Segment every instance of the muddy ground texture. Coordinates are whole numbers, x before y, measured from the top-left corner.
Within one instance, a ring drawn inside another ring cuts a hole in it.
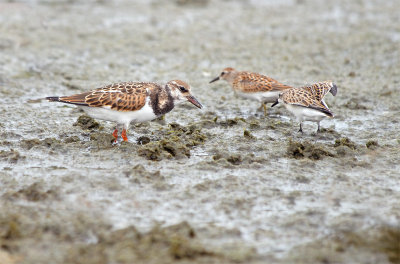
[[[0,263],[326,263],[400,263],[400,157],[399,152],[400,24],[396,23],[400,9],[397,1],[207,1],[121,1],[47,1],[1,2],[0,8]],[[201,111],[189,104],[179,106],[162,120],[132,125],[128,134],[129,142],[112,143],[113,124],[91,119],[74,107],[40,100],[46,96],[74,94],[117,81],[165,81],[182,78],[192,86],[193,92],[206,108]],[[322,132],[317,134],[315,123],[304,123],[304,134],[297,133],[298,127],[283,107],[270,108],[268,116],[264,116],[257,103],[235,97],[225,82],[207,83],[227,66],[263,73],[291,85],[298,86],[331,79],[338,85],[338,96],[327,95],[326,101],[336,118],[322,121]]]

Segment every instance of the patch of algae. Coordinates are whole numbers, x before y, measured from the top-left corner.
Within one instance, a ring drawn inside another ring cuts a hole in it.
[[[17,191],[10,191],[6,192],[3,196],[4,198],[12,200],[17,199],[25,199],[29,201],[36,202],[43,201],[49,199],[57,199],[58,197],[58,193],[56,190],[50,189],[45,191],[42,184],[38,182],[36,182],[26,187],[22,188]]]
[[[379,146],[378,141],[374,140],[370,140],[366,142],[366,147],[369,149],[374,150],[378,148]]]
[[[356,150],[357,148],[355,143],[348,138],[346,137],[342,138],[340,138],[336,140],[335,139],[334,147],[345,146],[353,150]]]
[[[290,138],[287,147],[287,155],[290,157],[298,159],[304,158],[308,158],[312,160],[319,160],[327,156],[332,157],[336,156],[335,155],[335,154],[322,144],[316,143],[314,144],[308,141],[300,142],[294,141]]]
[[[103,127],[94,119],[93,118],[86,115],[82,115],[78,117],[77,121],[72,125],[77,126],[78,126],[85,130],[101,130]]]
[[[95,131],[97,132],[92,132],[90,135],[90,145],[95,148],[101,150],[99,149],[104,149],[111,148],[113,145],[115,140],[114,136],[110,133],[101,132]]]
[[[0,248],[12,256],[16,256],[21,257],[22,261],[17,263],[31,264],[36,263],[65,263],[60,259],[64,259],[68,248],[76,246],[75,244],[86,240],[94,236],[97,232],[110,230],[111,226],[106,224],[98,217],[79,212],[72,211],[67,214],[61,213],[59,209],[54,210],[47,208],[45,210],[39,209],[40,205],[33,207],[18,204],[8,200],[3,200],[2,207],[0,211]],[[42,248],[51,248],[50,252],[45,251],[40,254],[35,253],[44,249]]]
[[[243,159],[241,155],[236,153],[230,154],[224,154],[218,153],[212,157],[214,161],[225,160],[231,164],[234,165],[238,165],[242,163],[243,161]]]
[[[33,139],[27,139],[21,140],[20,145],[25,149],[29,150],[37,146],[41,146],[55,149],[61,147],[62,143],[61,141],[55,138],[46,138],[42,140],[35,138]]]
[[[130,227],[99,235],[97,243],[89,244],[83,244],[72,247],[67,254],[65,261],[66,264],[84,263],[89,264],[124,263],[128,264],[133,263],[178,263],[212,263],[236,263],[245,261],[251,258],[244,250],[244,257],[233,254],[232,258],[228,255],[208,249],[201,244],[193,228],[187,222],[183,222],[173,226],[162,228],[158,226],[146,233],[140,233],[134,227]]]
[[[0,153],[0,160],[9,162],[10,163],[17,163],[19,159],[20,160],[26,158],[23,156],[17,151],[13,149],[9,150],[1,150]]]
[[[232,126],[240,124],[240,123],[245,124],[246,122],[246,120],[244,118],[240,117],[236,117],[232,119],[228,119],[220,121],[218,124],[223,127],[232,127]]]
[[[322,239],[312,243],[294,248],[289,255],[288,261],[292,263],[387,263],[400,264],[400,226],[384,226],[380,227],[356,232],[352,231],[345,231],[328,238]]]
[[[31,263],[96,264],[117,263],[121,264],[144,263],[248,263],[255,259],[257,255],[254,249],[243,244],[234,245],[229,247],[213,247],[203,244],[193,228],[186,222],[167,227],[156,226],[149,231],[144,233],[140,232],[133,226],[118,230],[113,230],[111,225],[106,224],[100,218],[94,217],[83,212],[72,212],[67,215],[61,214],[57,211],[50,210],[45,214],[36,208],[15,205],[14,203],[6,203],[4,207],[0,212],[0,247],[8,257],[19,256],[23,259],[23,263]],[[52,248],[51,253],[38,255],[34,252],[43,248]],[[36,258],[31,260],[32,255]]]
[[[177,159],[181,158],[190,157],[190,148],[204,143],[207,137],[195,123],[187,127],[182,126],[176,123],[171,123],[166,131],[164,131],[164,134],[161,140],[155,141],[150,142],[138,148],[138,154],[150,160],[158,161],[164,159],[177,158]]]
[[[158,190],[165,190],[171,188],[171,186],[170,185],[166,183],[166,181],[165,177],[161,174],[159,170],[157,170],[153,172],[146,170],[144,166],[140,164],[138,164],[131,169],[127,171],[124,172],[125,176],[129,179],[129,181],[135,184],[149,184],[151,185]]]
[[[244,138],[251,140],[253,140],[257,138],[253,135],[252,135],[250,131],[245,129],[243,133]]]

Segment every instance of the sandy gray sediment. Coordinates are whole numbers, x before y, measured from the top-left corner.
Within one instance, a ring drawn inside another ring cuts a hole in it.
[[[170,263],[178,261],[187,263],[400,263],[400,184],[399,124],[400,52],[400,25],[396,23],[400,9],[396,1],[195,1],[44,1],[4,2],[0,4],[0,211],[0,263]],[[118,81],[166,81],[180,78],[191,84],[194,94],[206,107],[202,112],[189,104],[179,106],[163,120],[130,126],[129,142],[112,145],[113,124],[81,117],[83,113],[71,106],[37,100],[46,96],[73,94]],[[225,82],[207,83],[227,66],[264,73],[287,84],[298,86],[324,80],[333,80],[338,86],[338,96],[327,95],[326,101],[336,118],[321,122],[322,133],[316,134],[316,124],[305,123],[303,136],[282,106],[270,109],[268,118],[257,110],[258,104],[235,97]]]

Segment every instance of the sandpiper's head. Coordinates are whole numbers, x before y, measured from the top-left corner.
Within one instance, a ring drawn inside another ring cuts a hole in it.
[[[270,106],[273,107],[278,104],[283,102],[282,97],[284,93],[284,92],[280,93],[279,93],[278,97],[275,102]]]
[[[330,93],[334,96],[336,96],[337,92],[337,88],[336,84],[335,84],[332,82],[330,82],[331,90],[330,88]]]
[[[227,68],[226,68],[221,72],[219,76],[210,81],[210,83],[220,80],[220,79],[225,80],[229,82],[233,81],[237,73],[238,72],[234,69],[230,67],[229,67]]]
[[[171,80],[173,81],[169,81],[166,85],[171,90],[171,94],[176,104],[177,103],[178,104],[183,102],[188,101],[194,105],[199,108],[203,107],[201,103],[192,95],[190,90],[191,90],[190,86],[185,82],[180,80]]]

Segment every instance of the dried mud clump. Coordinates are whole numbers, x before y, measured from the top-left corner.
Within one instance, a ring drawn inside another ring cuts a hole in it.
[[[78,126],[85,130],[96,130],[101,129],[101,127],[99,123],[94,119],[93,118],[86,115],[81,115],[73,125],[76,126]]]
[[[11,192],[11,191],[8,192],[3,195],[4,198],[13,200],[14,199],[25,199],[29,201],[35,202],[42,201],[49,199],[53,199],[58,198],[58,194],[57,191],[53,190],[49,190],[45,191],[42,189],[44,189],[41,183],[36,182],[27,187],[21,189],[15,192]]]
[[[21,155],[18,151],[12,149],[10,150],[1,150],[0,153],[0,160],[9,162],[10,163],[15,163],[19,160],[22,159],[26,158],[25,157]]]
[[[143,234],[137,231],[134,227],[130,227],[123,229],[100,235],[97,243],[89,244],[84,244],[72,248],[68,253],[65,263],[69,264],[74,263],[84,263],[88,264],[95,263],[127,263],[176,263],[176,261],[190,261],[190,263],[216,263],[215,259],[223,260],[223,256],[220,256],[208,250],[198,241],[195,231],[185,222],[176,225],[164,228],[156,227],[147,233]]]
[[[336,156],[323,145],[318,143],[314,144],[310,142],[306,141],[302,142],[293,141],[291,138],[287,146],[287,155],[292,158],[300,159],[304,158],[308,158],[312,160],[319,160],[327,156],[332,157]]]
[[[167,158],[177,158],[177,159],[181,158],[190,157],[190,148],[204,143],[207,138],[196,125],[191,125],[188,127],[184,127],[176,123],[170,123],[167,131],[165,131],[162,139],[157,141],[153,141],[145,145],[140,147],[138,150],[139,155],[144,157],[148,159],[158,161]]]

